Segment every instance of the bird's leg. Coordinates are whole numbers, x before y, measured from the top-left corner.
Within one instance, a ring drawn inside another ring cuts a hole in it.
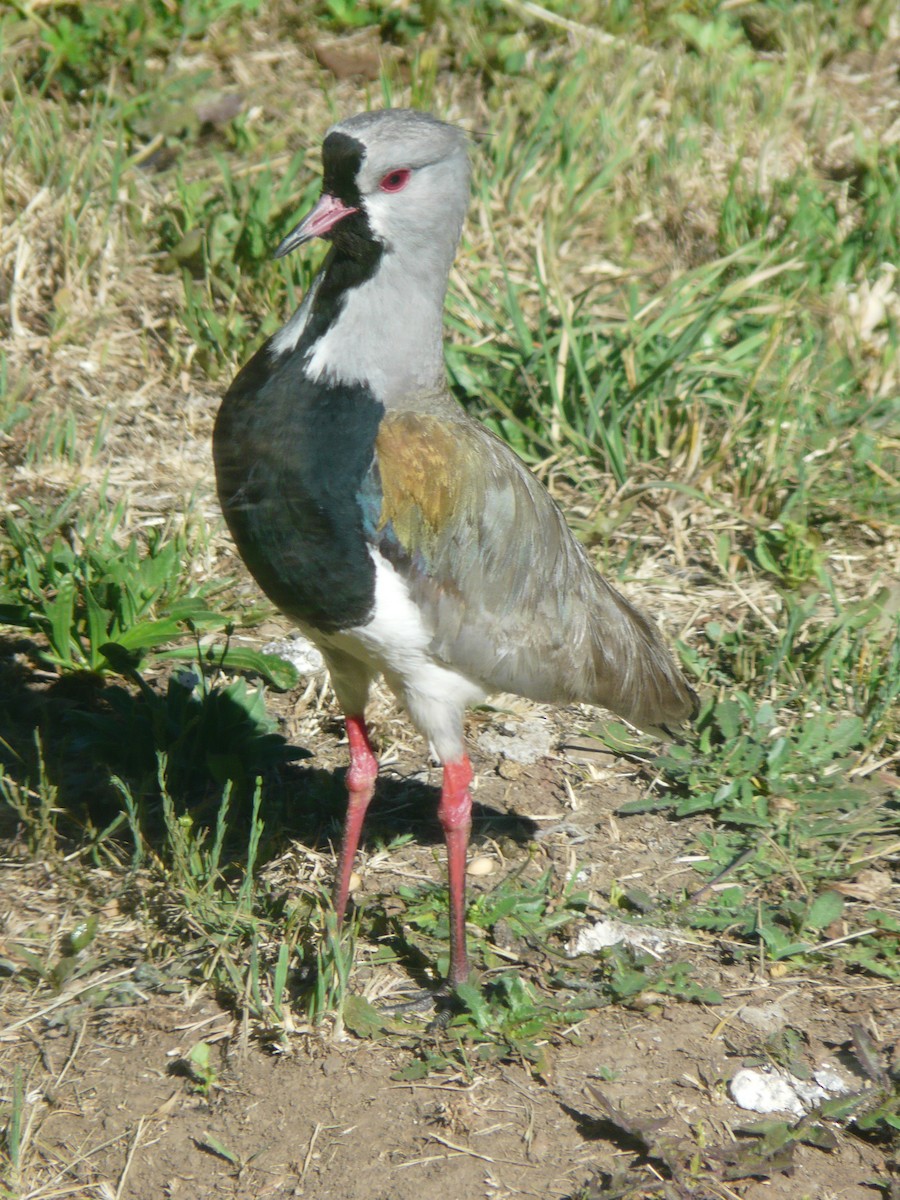
[[[473,776],[472,766],[464,753],[458,762],[444,764],[442,789],[438,812],[447,845],[450,906],[450,954],[449,985],[454,988],[468,979],[469,969],[466,951],[465,926],[465,877],[467,849],[471,827],[471,800],[469,789]]]
[[[353,864],[366,811],[373,795],[378,771],[378,763],[369,740],[364,716],[347,716],[345,721],[350,750],[350,763],[346,776],[348,792],[348,804],[333,894],[333,904],[339,929],[342,922],[346,907]]]

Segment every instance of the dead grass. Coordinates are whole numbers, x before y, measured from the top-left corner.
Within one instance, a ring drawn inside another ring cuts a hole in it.
[[[384,44],[368,30],[351,41],[366,71],[337,76],[323,64],[322,45],[351,40],[316,26],[305,9],[281,2],[236,27],[223,24],[156,67],[161,100],[133,126],[51,89],[41,100],[19,82],[0,86],[0,475],[8,514],[83,491],[84,503],[125,501],[121,538],[173,521],[194,526],[193,575],[229,580],[235,612],[260,602],[220,524],[208,446],[220,392],[254,335],[208,378],[185,322],[185,283],[159,241],[160,215],[220,186],[223,157],[240,182],[286,171],[297,149],[308,151],[297,193],[316,169],[321,135],[334,118],[382,101],[430,107],[474,132],[477,184],[449,301],[454,343],[504,356],[515,341],[511,295],[528,330],[546,329],[555,379],[572,377],[574,338],[551,341],[566,320],[608,336],[652,318],[680,282],[722,259],[721,209],[735,192],[769,203],[786,181],[814,175],[842,233],[852,232],[864,166],[900,143],[896,18],[881,45],[823,55],[798,43],[779,53],[698,52],[681,41],[610,34],[525,4],[506,5],[524,31],[529,69],[503,75],[501,46],[470,18],[445,16],[412,41]],[[217,998],[196,967],[218,947],[166,873],[164,854],[134,873],[116,841],[79,843],[71,828],[50,853],[28,851],[26,831],[7,828],[0,921],[0,1096],[7,1132],[16,1105],[23,1121],[2,1194],[15,1198],[316,1195],[544,1195],[607,1198],[598,1175],[638,1159],[592,1104],[586,1083],[618,1070],[610,1094],[643,1120],[662,1115],[699,1147],[737,1136],[723,1082],[740,1060],[767,1052],[739,1021],[747,1003],[783,1002],[811,1065],[848,1043],[851,1021],[863,1022],[887,1058],[899,1034],[894,982],[851,971],[836,957],[794,968],[720,930],[686,951],[702,982],[723,990],[725,1010],[668,1002],[613,1005],[548,1038],[542,1064],[461,1062],[437,1037],[334,1041],[289,1004],[277,1028],[255,1018],[250,995]],[[836,287],[779,292],[796,247],[778,243],[792,209],[787,201],[764,233],[782,254],[744,273],[748,314],[772,335],[733,370],[747,385],[724,419],[698,396],[617,484],[599,456],[568,440],[560,408],[548,414],[549,443],[526,443],[536,467],[602,565],[690,651],[707,654],[706,626],[753,631],[739,685],[753,679],[759,642],[777,643],[798,602],[810,600],[807,641],[832,620],[834,603],[816,575],[792,592],[759,563],[754,538],[779,528],[798,481],[777,456],[801,407],[853,405],[859,420],[796,452],[827,480],[801,515],[843,610],[886,592],[880,633],[812,705],[847,714],[852,690],[884,649],[900,585],[900,526],[887,501],[900,486],[896,335],[900,303],[894,263],[870,264]],[[606,910],[630,886],[699,889],[706,880],[686,859],[718,834],[714,814],[672,824],[659,814],[617,818],[617,807],[650,791],[653,773],[629,758],[525,770],[483,757],[476,800],[486,808],[483,850],[530,881],[549,865],[561,881],[586,859],[592,902]],[[304,811],[261,865],[260,886],[273,901],[252,945],[268,970],[295,900],[316,895],[330,877],[335,823],[325,779],[346,762],[329,688],[316,680],[298,694],[270,699],[282,733],[317,753],[311,774],[273,773],[271,803]],[[407,792],[429,779],[420,742],[381,691],[371,716],[390,784],[378,835],[359,860],[360,892],[382,914],[360,931],[356,983],[371,998],[389,992],[400,968],[376,961],[393,920],[403,917],[395,888],[434,877],[436,852]],[[708,1195],[864,1198],[874,1176],[896,1191],[896,1155],[886,1140],[844,1133],[834,1154],[800,1146],[794,1179],[712,1181]],[[0,750],[18,772],[37,712],[78,707],[18,643],[2,658],[11,704]],[[858,936],[872,904],[897,918],[896,842],[879,830],[856,854],[843,924],[820,935],[823,942]],[[768,375],[782,329],[808,308],[846,360],[849,381],[830,389],[836,359],[803,357]],[[287,316],[286,278],[263,270],[211,295],[258,328],[266,315]],[[205,126],[181,113],[167,85],[204,72],[203,99],[239,92],[241,118]],[[897,728],[888,718],[853,767],[880,798],[896,794]],[[491,827],[492,813],[507,811],[560,832],[519,842]],[[750,882],[758,901],[804,896],[803,875],[781,868],[772,881]],[[521,423],[547,367],[509,369]],[[213,1048],[207,1083],[167,1071],[201,1041]],[[786,399],[765,428],[747,431],[757,396],[781,385]],[[702,1194],[664,1189],[645,1158],[625,1197]],[[558,966],[535,949],[514,946],[523,976],[545,981]],[[390,1077],[434,1048],[444,1073],[416,1083]],[[97,916],[101,932],[86,952],[71,950],[72,931]],[[730,331],[695,350],[713,362],[735,344]],[[285,628],[273,618],[241,636],[261,645]],[[626,385],[637,386],[650,368],[624,353]],[[557,728],[561,740],[594,718],[572,710]],[[864,869],[887,876],[886,891],[866,898]],[[871,466],[858,467],[860,433],[871,439]],[[417,840],[397,847],[392,839],[414,822]],[[838,487],[858,471],[871,490]],[[784,694],[774,676],[763,701]],[[496,715],[473,715],[472,734]],[[384,77],[370,77],[373,46]],[[147,674],[160,691],[169,673]]]

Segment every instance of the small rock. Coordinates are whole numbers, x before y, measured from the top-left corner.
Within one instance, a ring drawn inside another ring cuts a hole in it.
[[[321,1061],[321,1072],[327,1076],[336,1074],[344,1069],[344,1061],[338,1053],[333,1053]]]
[[[500,777],[509,781],[514,782],[522,777],[524,769],[521,763],[510,760],[504,759],[498,765],[497,770]]]
[[[746,1068],[737,1072],[728,1085],[729,1094],[740,1108],[764,1114],[784,1111],[798,1118],[834,1095],[846,1094],[850,1087],[833,1067],[825,1065],[813,1072],[814,1083],[803,1081],[788,1072],[774,1068],[756,1069]]]
[[[593,926],[582,929],[574,940],[567,947],[567,955],[572,958],[582,954],[596,953],[600,950],[615,945],[624,943],[658,957],[668,948],[668,943],[662,931],[648,927],[632,926],[618,920],[607,918],[596,922]]]
[[[636,1011],[644,1012],[664,1008],[669,1002],[669,997],[652,990],[648,990],[637,993],[627,1001],[627,1006]]]
[[[775,1001],[759,1006],[746,1005],[739,1014],[739,1019],[746,1024],[759,1031],[768,1034],[782,1030],[789,1022],[780,1001]]]
[[[479,747],[489,754],[497,754],[504,758],[523,765],[529,765],[550,754],[553,740],[552,730],[546,718],[534,715],[519,722],[508,722],[500,728],[493,728],[482,732],[478,738]]]
[[[208,96],[196,102],[195,109],[197,118],[201,124],[212,125],[221,125],[230,121],[239,114],[244,105],[244,98],[238,93],[230,93],[224,92]]]
[[[466,868],[466,873],[471,876],[485,876],[494,873],[497,866],[496,862],[493,858],[486,856],[477,856],[470,861]]]
[[[264,653],[277,655],[293,665],[301,676],[312,676],[325,671],[324,659],[315,645],[303,636],[298,634],[290,638],[266,643],[261,649]]]
[[[793,1086],[780,1072],[767,1073],[759,1070],[749,1069],[741,1069],[731,1080],[728,1085],[729,1093],[736,1104],[743,1109],[763,1114],[785,1112],[797,1117],[805,1115],[806,1110]]]
[[[313,51],[320,64],[328,70],[338,79],[358,77],[371,80],[377,79],[381,68],[381,58],[376,46],[363,45],[349,45],[349,39],[343,43],[314,44]]]
[[[831,1064],[824,1064],[813,1072],[813,1078],[820,1087],[835,1095],[841,1095],[849,1093],[852,1089],[850,1085]]]

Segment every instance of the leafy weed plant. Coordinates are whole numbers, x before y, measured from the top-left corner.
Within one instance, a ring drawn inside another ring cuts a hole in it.
[[[877,904],[844,934],[851,906],[838,889],[861,864],[891,855],[894,802],[875,782],[897,755],[900,661],[885,562],[897,530],[896,299],[889,267],[899,259],[896,149],[856,123],[825,101],[810,111],[797,86],[851,50],[876,55],[890,33],[890,5],[825,5],[685,3],[607,6],[601,23],[588,4],[525,10],[498,3],[368,5],[343,0],[300,11],[331,30],[372,27],[418,57],[355,93],[358,108],[380,96],[457,114],[476,131],[475,191],[462,271],[451,282],[448,363],[455,394],[561,488],[584,540],[603,545],[608,573],[640,568],[678,593],[669,627],[685,629],[682,657],[706,696],[696,736],[652,764],[665,789],[638,806],[710,821],[699,840],[711,888],[673,903],[664,915],[732,939],[741,952],[811,967],[836,957],[850,968],[896,979],[896,917]],[[229,38],[288,30],[297,16],[275,7],[264,30],[255,0],[196,0],[186,5],[15,5],[2,15],[4,166],[0,197],[14,237],[0,242],[9,339],[0,352],[0,427],[17,501],[0,546],[0,619],[32,636],[52,677],[98,675],[105,686],[102,710],[81,713],[66,731],[104,786],[111,771],[121,811],[84,830],[94,860],[139,880],[150,869],[159,904],[144,897],[147,920],[184,934],[192,969],[269,1034],[286,1031],[299,993],[309,1022],[348,1004],[349,958],[331,930],[322,941],[323,902],[305,897],[293,908],[258,879],[266,805],[255,778],[280,771],[289,755],[255,691],[227,673],[249,669],[284,686],[291,672],[234,644],[220,590],[195,585],[196,539],[173,531],[123,534],[125,513],[103,500],[82,512],[78,493],[52,511],[19,498],[43,472],[68,482],[102,458],[116,411],[71,387],[56,410],[40,414],[41,388],[90,361],[137,393],[149,377],[180,400],[243,361],[306,291],[316,261],[304,255],[275,266],[270,251],[319,187],[309,147],[355,85],[327,95],[301,133],[285,97],[269,87],[223,137],[208,137],[174,109],[201,84],[176,68],[204,43],[204,68],[224,87]],[[455,1028],[461,1053],[516,1054],[534,1063],[582,1001],[503,973],[483,996],[470,995]],[[479,959],[491,974],[506,969],[500,929],[561,973],[558,932],[586,910],[573,893],[517,880],[474,899],[469,915]],[[67,779],[46,766],[13,764],[3,786],[33,855],[58,842]],[[614,951],[587,985],[599,1000],[626,1003],[651,990],[702,1000],[702,980]],[[447,934],[443,894],[405,891],[409,926],[442,971]],[[294,986],[302,946],[320,958],[314,994]],[[115,820],[133,839],[124,851],[107,833]],[[249,834],[239,837],[241,803],[250,810]],[[183,153],[178,166],[152,146]]]
[[[161,0],[110,5],[96,0],[88,0],[80,5],[40,8],[27,2],[13,3],[0,31],[17,44],[27,84],[45,94],[58,90],[70,98],[88,93],[106,84],[114,67],[136,90],[147,89],[154,79],[148,72],[148,60],[159,54],[169,55],[174,48],[208,35],[212,24],[223,19],[240,20],[259,9],[259,0],[191,0],[176,11]]]
[[[845,918],[844,900],[834,889],[895,840],[896,800],[869,780],[859,761],[864,750],[896,735],[895,716],[900,677],[896,635],[882,623],[883,595],[871,601],[839,610],[828,623],[822,621],[818,597],[799,602],[785,598],[786,627],[778,641],[760,631],[752,642],[746,630],[729,631],[716,622],[706,628],[709,655],[698,654],[694,666],[721,689],[719,698],[708,697],[698,718],[695,736],[654,760],[664,773],[670,789],[624,805],[622,813],[671,810],[679,818],[702,812],[713,814],[716,824],[697,838],[708,858],[696,867],[717,880],[739,862],[741,875],[754,881],[753,887],[733,886],[686,904],[678,917],[696,928],[720,930],[762,947],[773,961],[793,958],[808,961],[837,952],[851,965],[889,979],[899,977],[892,941],[897,918],[888,910],[871,909],[858,915],[851,938],[839,937],[834,951],[827,931]],[[874,631],[885,629],[882,655],[869,654]],[[777,684],[778,702],[760,698],[759,688],[770,690]]]

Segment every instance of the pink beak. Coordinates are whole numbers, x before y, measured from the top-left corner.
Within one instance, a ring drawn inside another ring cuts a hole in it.
[[[315,206],[288,235],[284,238],[276,249],[274,257],[280,258],[286,255],[300,245],[318,236],[323,236],[344,218],[359,210],[355,207],[348,206],[336,197],[324,192]]]

